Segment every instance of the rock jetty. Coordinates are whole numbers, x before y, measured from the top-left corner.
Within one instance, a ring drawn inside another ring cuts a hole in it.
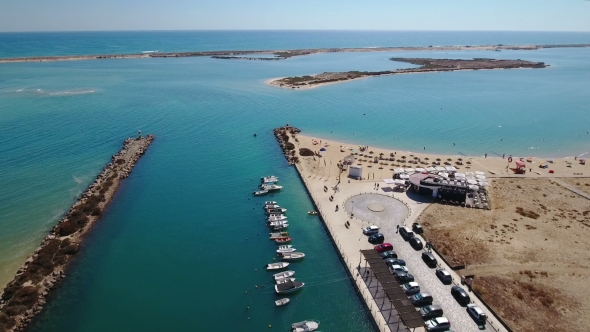
[[[112,199],[121,181],[129,176],[138,160],[145,152],[154,139],[151,134],[145,137],[131,138],[124,141],[123,148],[111,158],[110,162],[89,186],[65,215],[44,239],[34,253],[29,256],[24,265],[17,272],[14,278],[0,293],[0,331],[22,331],[35,315],[43,309],[50,291],[66,276],[65,271],[68,264],[78,251],[82,240],[102,214],[104,210]]]
[[[273,130],[275,136],[278,142],[289,165],[293,165],[299,162],[298,156],[296,156],[295,145],[288,141],[291,139],[298,142],[296,135],[302,131],[295,127],[290,126],[287,124],[286,126],[277,128]]]

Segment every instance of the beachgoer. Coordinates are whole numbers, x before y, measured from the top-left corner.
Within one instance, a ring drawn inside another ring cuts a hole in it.
[[[487,154],[486,152],[484,157],[487,158]]]
[[[505,154],[503,154],[502,158],[504,159],[505,158]]]
[[[396,233],[399,233],[399,225],[397,225],[396,229]]]

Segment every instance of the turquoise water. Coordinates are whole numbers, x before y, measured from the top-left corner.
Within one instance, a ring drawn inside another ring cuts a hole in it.
[[[283,329],[291,322],[307,319],[320,319],[324,331],[373,331],[320,222],[305,213],[313,208],[293,168],[287,167],[270,130],[288,122],[311,134],[358,144],[466,155],[501,154],[559,156],[579,155],[589,150],[590,49],[551,49],[538,51],[320,54],[281,61],[228,61],[205,58],[119,60],[0,64],[0,175],[0,280],[6,281],[115,152],[124,139],[140,129],[157,137],[84,245],[66,279],[30,330],[35,331],[175,330],[252,331]],[[471,57],[517,58],[550,63],[547,69],[482,71],[379,77],[298,92],[264,85],[268,78],[344,70],[379,70],[409,67],[386,59],[392,56]],[[269,198],[255,199],[250,196],[262,175],[277,174],[287,189],[271,198],[289,209],[295,247],[308,254],[304,261],[295,264],[296,278],[308,284],[286,308],[274,308],[270,276],[261,266],[272,261],[275,245],[267,239],[259,203]],[[293,48],[310,42],[293,37],[280,42]],[[556,43],[554,34],[536,35],[536,43]],[[376,33],[364,42],[392,42]],[[447,40],[462,40],[465,36],[447,33]],[[491,37],[480,36],[480,44],[486,44]],[[48,40],[44,47],[59,53]],[[238,38],[246,43],[259,37]],[[585,39],[577,34],[563,39]],[[66,42],[62,49],[74,49]],[[516,32],[512,37],[527,39]],[[93,51],[82,47],[79,52]]]

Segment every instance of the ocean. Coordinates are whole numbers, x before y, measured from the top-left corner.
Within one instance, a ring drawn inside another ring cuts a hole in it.
[[[289,123],[309,134],[355,144],[459,155],[574,156],[590,151],[590,95],[590,48],[560,48],[534,51],[386,52],[319,54],[280,61],[240,61],[205,58],[139,59],[0,64],[0,255],[0,284],[6,283],[76,198],[120,148],[123,140],[139,131],[156,135],[156,140],[117,193],[114,200],[90,234],[65,278],[29,331],[146,331],[165,330],[236,331],[285,330],[293,321],[319,319],[323,331],[374,331],[320,220],[307,214],[313,207],[293,167],[288,167],[272,134],[272,128]],[[332,47],[590,43],[590,33],[474,32],[220,31],[216,32],[0,33],[0,57],[166,51]],[[400,75],[366,79],[297,92],[263,84],[269,78],[337,71],[407,68],[407,64],[388,61],[388,57],[418,57],[522,59],[549,63],[549,68]],[[273,260],[275,245],[268,240],[260,203],[273,199],[288,209],[293,245],[306,254],[305,261],[292,264],[298,279],[307,285],[285,308],[274,308],[271,275],[261,267]],[[265,199],[251,197],[262,175],[276,174],[286,189]]]

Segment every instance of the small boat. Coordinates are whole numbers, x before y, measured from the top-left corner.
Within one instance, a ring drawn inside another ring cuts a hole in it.
[[[289,237],[282,237],[278,238],[275,238],[275,243],[280,244],[287,243],[291,242],[292,239]]]
[[[275,289],[276,293],[281,294],[294,292],[300,289],[304,286],[304,283],[296,281],[291,281],[284,283],[275,285]]]
[[[274,221],[268,222],[268,226],[272,227],[276,227],[284,225],[288,225],[289,220],[276,220],[278,221]]]
[[[273,223],[269,224],[269,228],[270,228],[273,230],[280,230],[285,229],[289,227],[289,224],[285,222],[276,222],[276,225],[273,221]]]
[[[309,332],[317,330],[319,327],[319,322],[311,321],[301,321],[303,322],[293,323],[292,326],[292,332]]]
[[[269,233],[269,236],[271,240],[278,238],[287,237],[289,236],[289,233],[287,232],[272,232],[274,233]]]
[[[261,191],[256,191],[252,193],[255,196],[260,196],[268,194],[268,190],[259,190]]]
[[[287,209],[283,208],[268,208],[264,211],[268,214],[282,214],[286,213]]]
[[[282,298],[280,299],[275,301],[276,306],[283,306],[289,303],[290,301],[290,299],[288,298]]]
[[[287,271],[285,271],[274,274],[273,276],[276,282],[277,279],[278,280],[291,277],[292,276],[295,274],[295,271],[289,270]]]
[[[305,254],[300,252],[290,252],[288,253],[282,253],[282,256],[283,260],[299,260],[304,258],[305,256]]]
[[[274,184],[264,184],[259,187],[263,190],[272,191],[277,191],[283,189],[283,186],[281,186]]]
[[[261,178],[261,182],[266,183],[274,183],[279,181],[279,178],[275,176],[271,175],[270,176],[262,177]]]
[[[318,215],[318,212],[316,211],[309,211],[308,214],[311,215]]]
[[[295,252],[296,250],[296,248],[293,248],[292,245],[282,245],[281,247],[280,245],[276,251],[278,253],[286,253]]]
[[[279,205],[275,204],[273,205],[265,205],[263,208],[263,209],[268,210],[273,209],[277,209],[282,208]]]
[[[276,280],[276,284],[283,284],[289,282],[294,281],[297,279],[295,278],[284,278]]]
[[[287,262],[279,262],[277,263],[271,263],[267,264],[266,269],[269,270],[275,270],[285,268],[290,264]]]
[[[265,206],[275,205],[278,203],[275,201],[266,201],[265,204]]]
[[[272,215],[267,218],[267,221],[271,222],[276,221],[280,221],[289,219],[287,218],[289,217],[282,215]]]

